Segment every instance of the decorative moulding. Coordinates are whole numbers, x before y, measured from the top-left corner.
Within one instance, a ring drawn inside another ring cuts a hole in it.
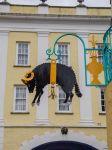
[[[69,132],[68,130],[68,134],[64,135],[61,134],[61,131],[57,131],[53,133],[50,133],[48,132],[43,135],[39,136],[35,135],[32,139],[21,144],[21,146],[19,150],[31,150],[31,149],[43,144],[50,142],[57,141],[73,141],[87,144],[96,148],[99,150],[105,150],[107,149],[107,145],[106,142],[100,141],[96,139],[96,137],[91,135],[89,136],[84,133],[80,132],[81,133],[76,132],[78,133],[72,131],[71,129]]]

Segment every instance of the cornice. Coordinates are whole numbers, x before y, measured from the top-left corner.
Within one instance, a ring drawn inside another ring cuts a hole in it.
[[[73,15],[75,16],[71,15],[62,15],[46,14],[32,14],[16,13],[0,13],[0,18],[3,19],[10,19],[8,18],[13,19],[33,19],[38,20],[36,19],[45,20],[63,20],[61,19],[65,20],[69,20],[67,21],[72,20],[76,20],[85,21],[89,20],[94,21],[99,21],[97,22],[102,21],[110,21],[111,16],[99,16],[83,15]]]
[[[3,125],[4,128],[62,128],[62,125]],[[101,128],[106,129],[107,127],[103,125],[104,126],[92,125],[72,125],[70,126],[70,125],[66,127],[73,129],[71,128],[91,128],[89,129],[93,128],[98,129],[100,128],[101,130]]]
[[[5,2],[6,3],[11,6],[13,7],[14,6],[20,7],[18,6],[23,7],[21,6],[26,7],[35,7],[42,6],[41,3],[37,4],[31,4],[33,5],[27,4],[16,4]],[[54,5],[56,6],[45,4],[45,6],[47,6],[55,8],[75,8],[79,6],[79,5],[70,6],[66,6]],[[106,9],[110,9],[111,7],[111,5],[106,7],[105,5],[105,7],[101,6],[102,7],[96,6],[87,6],[86,4],[86,8],[101,9],[99,8]],[[0,4],[4,4],[4,2],[1,2]],[[85,6],[84,4],[83,6]]]
[[[0,13],[0,31],[13,31],[17,32],[21,31],[28,32],[39,32],[43,31],[46,32],[76,32],[80,33],[84,32],[89,33],[92,31],[94,33],[105,33],[106,29],[109,27],[110,23],[110,16],[101,16],[75,15],[60,15],[42,14],[30,14],[12,13]]]

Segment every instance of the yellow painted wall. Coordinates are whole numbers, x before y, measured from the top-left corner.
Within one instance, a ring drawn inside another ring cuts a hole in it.
[[[37,127],[28,127],[24,128],[24,127],[19,128],[15,127],[16,128],[6,127],[5,130],[4,146],[4,150],[19,150],[20,147],[23,142],[31,140],[33,137],[34,136],[38,136],[43,135],[47,132],[51,132],[50,133],[57,131],[60,131],[60,128],[44,127],[43,128]],[[68,128],[68,129],[73,131],[71,132],[75,132],[78,133],[83,132],[88,136],[94,136],[92,135],[96,136],[97,140],[104,141],[108,140],[107,139],[106,135],[106,131],[105,128],[79,128],[76,127],[72,128]]]
[[[72,114],[68,114],[64,113],[66,114],[57,113],[57,99],[54,100],[50,99],[49,100],[49,119],[50,123],[54,125],[54,124],[57,125],[72,125],[77,124],[79,123],[80,115],[79,100],[75,94],[75,91],[74,94],[72,105]],[[66,36],[62,38],[60,38],[62,39],[58,41],[61,42],[70,43],[70,67],[71,65],[74,71],[75,71],[77,76],[77,81],[78,79],[78,60],[77,43],[77,39],[72,36]],[[63,34],[64,33],[50,33],[49,38],[49,47],[52,47],[53,46],[55,41],[59,36]],[[50,96],[50,93],[49,94]]]
[[[38,12],[38,7],[34,6],[36,7],[32,6],[23,6],[19,5],[21,6],[17,5],[19,6],[15,5],[17,6],[10,6],[10,9],[11,13],[23,13],[34,14]]]
[[[92,96],[92,100],[93,114],[93,119],[96,125],[102,126],[106,126],[106,114],[100,114],[99,109],[100,111],[100,89],[99,88],[101,87],[91,87],[91,94],[95,96]],[[96,43],[103,43],[103,34],[94,34],[95,40],[98,42]],[[99,74],[99,80],[102,81],[103,84],[104,78],[103,77],[104,73],[103,71],[100,76]],[[91,33],[90,32],[89,39],[88,41],[92,41],[91,40],[93,34]],[[88,44],[91,49],[92,47],[92,46],[90,42],[88,43]]]
[[[94,123],[100,127],[101,126],[106,126],[106,114],[104,114],[100,113],[99,109],[100,111],[100,91],[99,87],[91,87],[91,94],[95,96],[92,96],[92,103],[93,113],[93,117]]]
[[[11,8],[10,9],[11,13],[20,13],[33,14],[37,14],[38,12],[38,6],[33,6],[17,5],[13,5],[9,7]],[[74,7],[75,8],[71,7],[54,7],[50,6],[49,9],[49,14],[64,15],[75,15],[76,13],[76,8]],[[87,15],[91,15],[104,16],[110,16],[111,14],[111,10],[108,8],[87,8]]]
[[[22,84],[21,80],[20,80],[24,75],[24,73],[28,70],[30,70],[36,66],[37,58],[37,34],[35,33],[30,33],[14,32],[10,32],[9,35],[9,44],[7,70],[6,92],[5,101],[5,123],[8,124],[20,125],[25,124],[33,124],[36,118],[36,106],[32,108],[31,103],[34,96],[34,92],[33,94],[29,94],[28,101],[29,99],[29,110],[30,114],[23,114],[25,115],[19,114],[11,114],[11,113],[13,109],[13,98],[14,84]],[[80,118],[80,111],[79,100],[75,94],[75,91],[72,106],[72,113],[68,114],[65,114],[57,113],[57,99],[55,100],[49,99],[49,122],[53,125],[67,125],[72,124],[70,125],[75,125],[79,124]],[[16,41],[25,41],[30,42],[30,46],[31,48],[30,52],[31,68],[29,66],[28,68],[14,67],[15,62],[16,50]],[[76,72],[77,78],[78,81],[78,60],[77,43],[77,39],[69,36],[67,36],[63,38],[58,42],[66,42],[70,43],[70,65],[74,68],[72,69]],[[100,123],[99,122],[103,125],[106,125],[105,116],[101,116],[98,114],[99,110],[98,105],[99,99],[98,90],[95,88],[91,88],[92,94],[95,97],[92,97],[93,105],[93,117],[96,124]],[[63,33],[50,33],[49,38],[49,47],[53,46],[54,41]],[[102,35],[96,35],[97,38],[101,36]],[[100,37],[99,43],[102,42]],[[50,96],[50,91],[49,94]],[[20,121],[23,120],[22,122]]]
[[[34,94],[30,94],[28,97],[30,100],[28,104],[28,112],[29,110],[30,114],[23,114],[25,115],[19,114],[11,114],[12,110],[13,112],[13,107],[14,89],[14,85],[17,84],[22,84],[21,79],[24,75],[26,72],[26,71],[30,70],[36,66],[37,62],[37,33],[33,33],[17,32],[10,32],[9,35],[9,43],[8,50],[7,67],[6,85],[5,102],[5,111],[4,109],[5,117],[4,115],[5,120],[5,124],[13,124],[13,125],[17,124],[21,124],[21,125],[25,124],[34,123],[36,116],[35,118],[36,113],[36,109],[34,106],[32,109],[31,103],[34,96]],[[14,66],[16,61],[16,42],[18,41],[22,41],[29,42],[30,44],[30,63],[31,67],[18,67]]]
[[[49,10],[49,14],[63,15],[75,15],[76,13],[76,12],[75,8],[71,8],[57,7],[50,7]]]
[[[111,14],[111,10],[110,9],[102,8],[88,8],[87,14],[90,15],[103,16],[110,16]]]
[[[108,146],[108,150],[111,150],[112,148],[112,116],[111,118],[112,114],[112,94],[111,96],[112,92],[112,89],[111,91],[112,87],[112,82],[110,83],[109,84],[106,89],[105,93],[106,103],[107,117],[107,136]]]
[[[36,6],[30,6],[16,5],[12,5],[14,6],[10,6],[10,9],[12,13],[25,13],[34,14],[38,13],[38,7]],[[65,15],[75,15],[76,10],[75,9],[75,8],[60,7],[49,7],[49,14],[54,14],[58,15],[56,14]]]

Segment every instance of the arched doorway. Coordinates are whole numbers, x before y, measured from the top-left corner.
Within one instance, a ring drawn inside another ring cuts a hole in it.
[[[57,141],[53,142],[49,142],[36,147],[31,150],[99,150],[89,145],[83,143],[72,141]]]

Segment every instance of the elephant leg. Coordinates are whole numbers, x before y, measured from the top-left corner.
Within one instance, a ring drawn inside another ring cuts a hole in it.
[[[43,90],[42,90],[39,95],[38,97],[37,104],[38,105],[39,105],[41,96],[42,96],[43,92]]]
[[[68,92],[70,93],[66,93],[66,98],[64,102],[64,103],[71,102],[72,102],[72,99],[74,95],[72,92]]]
[[[66,98],[64,102],[65,103],[67,103],[70,95],[68,94],[70,93],[66,93]]]
[[[40,91],[36,91],[35,97],[34,98],[32,102],[32,105],[33,107],[37,98],[40,94]]]
[[[70,102],[72,102],[72,99],[74,95],[71,91],[70,96]]]

